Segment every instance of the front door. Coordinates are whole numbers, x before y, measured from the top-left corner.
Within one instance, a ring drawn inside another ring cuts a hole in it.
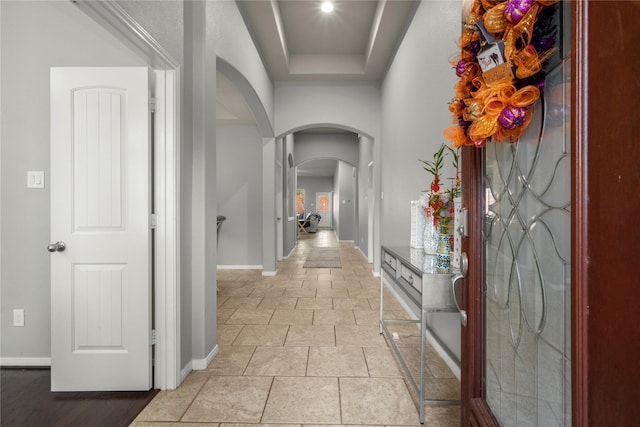
[[[469,270],[466,282],[467,325],[463,327],[463,425],[540,426],[570,426],[572,417],[571,369],[572,365],[571,340],[571,139],[568,103],[570,96],[570,63],[567,54],[564,60],[557,59],[547,70],[543,96],[534,107],[534,116],[527,130],[516,143],[489,142],[483,149],[465,147],[463,154],[464,203],[469,209],[469,238],[464,248],[469,258]]]
[[[332,192],[316,192],[316,201],[317,211],[320,215],[321,219],[318,226],[321,227],[332,227],[333,222],[332,217]]]
[[[151,364],[151,321],[150,170],[150,124],[149,97],[150,71],[146,68],[52,68],[51,73],[51,242],[51,359],[51,391],[148,390],[152,387]]]

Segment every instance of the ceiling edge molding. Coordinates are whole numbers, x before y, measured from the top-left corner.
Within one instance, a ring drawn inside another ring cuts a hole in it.
[[[391,55],[389,57],[386,65],[382,71],[380,78],[380,82],[384,80],[394,60],[400,46],[410,26],[421,3],[419,0],[411,2],[410,10],[408,14],[402,29],[399,33]]]
[[[286,38],[282,22],[279,5],[276,0],[270,0],[272,10],[274,19],[276,26],[279,39],[279,46],[281,47],[284,58],[286,63],[286,67],[289,68],[290,66],[290,60]]]
[[[365,56],[365,61],[364,65],[366,71],[367,67],[368,69],[369,61],[371,57],[382,18],[386,4],[386,0],[379,0],[372,25],[370,34],[366,49]]]
[[[181,66],[176,59],[130,15],[119,5],[113,1],[82,1],[72,0],[71,2],[81,10],[105,28],[112,28],[114,35],[145,58],[150,65],[158,69],[177,69]]]

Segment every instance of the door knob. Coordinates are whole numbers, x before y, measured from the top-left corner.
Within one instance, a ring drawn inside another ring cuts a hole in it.
[[[58,242],[51,244],[47,246],[47,250],[50,252],[61,252],[65,250],[66,246],[65,242],[59,241]]]

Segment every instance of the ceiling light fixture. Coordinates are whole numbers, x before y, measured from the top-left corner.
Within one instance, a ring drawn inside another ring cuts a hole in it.
[[[322,4],[321,9],[323,12],[328,13],[332,12],[334,9],[334,7],[333,2],[329,1],[324,1]]]

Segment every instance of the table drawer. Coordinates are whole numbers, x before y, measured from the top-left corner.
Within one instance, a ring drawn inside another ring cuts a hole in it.
[[[419,292],[421,292],[422,284],[422,276],[417,274],[410,269],[406,265],[401,264],[400,275],[400,280],[404,281],[407,285],[411,286]]]
[[[398,262],[395,256],[389,252],[383,251],[383,258],[382,260],[383,264],[396,273],[397,269]]]

